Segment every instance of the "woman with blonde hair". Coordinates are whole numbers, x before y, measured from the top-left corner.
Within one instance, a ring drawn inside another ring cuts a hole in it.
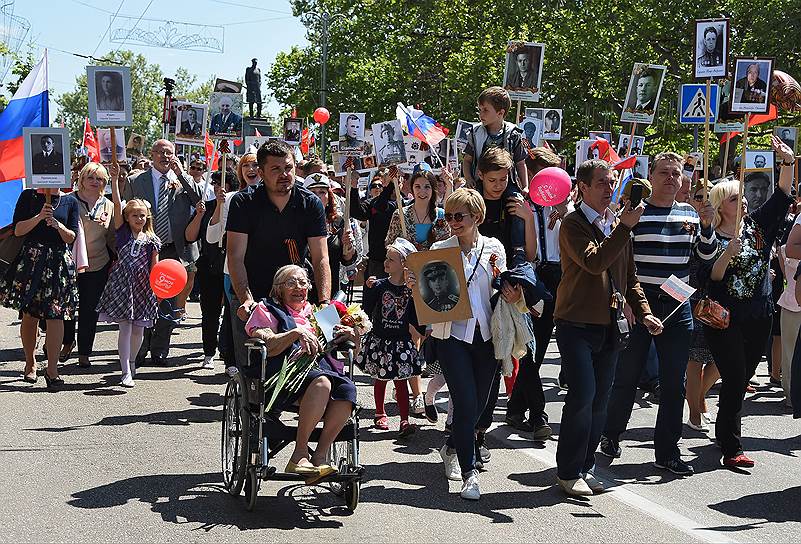
[[[257,185],[261,180],[258,171],[257,155],[254,153],[246,153],[239,161],[236,167],[236,171],[239,182],[238,191]]]
[[[102,164],[90,162],[81,169],[78,177],[76,190],[68,196],[77,201],[88,259],[88,268],[77,275],[78,299],[78,320],[64,320],[64,337],[62,350],[59,359],[65,363],[75,345],[75,332],[77,324],[78,354],[78,365],[83,368],[88,368],[95,338],[98,315],[95,310],[106,283],[111,265],[111,251],[114,247],[114,204],[103,195],[109,179],[109,173]]]

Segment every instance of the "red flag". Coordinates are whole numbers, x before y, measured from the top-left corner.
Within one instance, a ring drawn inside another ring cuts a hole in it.
[[[778,118],[778,111],[775,104],[771,104],[768,114],[759,114],[751,115],[749,123],[749,128],[775,120]],[[733,137],[740,134],[739,132],[729,132],[723,134],[720,139],[720,143],[725,143]]]
[[[257,137],[261,137],[262,135],[261,136],[260,132],[257,127],[254,127],[255,132],[255,136]]]
[[[219,153],[215,152],[214,143],[211,139],[208,134],[206,134],[205,141],[205,149],[206,161],[207,165],[211,163],[210,171],[215,171],[218,169],[218,165]]]
[[[314,135],[310,132],[308,126],[302,130],[301,139],[299,147],[301,151],[304,156],[308,154],[311,147],[315,145],[315,140]]]
[[[93,132],[88,118],[85,118],[84,131],[82,145],[87,151],[87,155],[92,162],[101,162],[100,159],[99,147]]]
[[[619,161],[613,164],[613,169],[618,170],[623,170],[632,168],[636,163],[637,159],[637,155],[632,155],[625,159]]]

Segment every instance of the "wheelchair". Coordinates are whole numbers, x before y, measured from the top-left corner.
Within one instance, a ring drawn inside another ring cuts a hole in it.
[[[259,378],[248,378],[241,369],[231,375],[224,395],[221,447],[222,472],[225,489],[233,496],[240,496],[243,487],[247,511],[255,509],[261,481],[304,481],[305,477],[299,474],[279,472],[270,463],[280,451],[295,441],[297,428],[286,424],[280,420],[280,412],[297,412],[297,407],[285,407],[266,412],[266,394],[264,383],[266,371],[267,350],[264,342],[258,339],[250,339],[245,342],[248,349],[248,362],[258,359],[261,363]],[[361,407],[357,405],[353,410],[351,416],[333,443],[327,455],[327,463],[336,468],[337,472],[322,479],[314,485],[325,484],[338,496],[343,497],[347,510],[354,511],[359,504],[361,481],[364,470],[359,461],[359,414]],[[345,341],[336,350],[346,356],[349,379],[353,379],[355,354],[355,344]],[[312,434],[309,442],[318,442],[322,428],[317,427]]]

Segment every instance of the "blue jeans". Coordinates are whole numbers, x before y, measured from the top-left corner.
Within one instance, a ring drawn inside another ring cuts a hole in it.
[[[565,480],[571,480],[592,469],[595,463],[595,454],[606,419],[606,411],[618,353],[609,341],[611,328],[607,326],[572,323],[558,320],[556,324],[556,338],[561,356],[561,367],[569,384],[563,410],[556,456],[558,478]]]
[[[452,432],[446,443],[449,448],[455,448],[462,473],[466,475],[475,469],[475,430],[477,422],[487,403],[498,366],[491,341],[483,341],[477,329],[472,345],[451,337],[436,343],[438,359],[446,381],[453,406]]]
[[[654,435],[655,457],[657,462],[666,462],[680,457],[678,445],[682,430],[686,371],[693,325],[690,303],[686,302],[665,324],[664,330],[659,336],[652,336],[644,325],[638,323],[633,329],[629,345],[619,358],[608,408],[608,415],[604,435],[615,440],[625,431],[630,418],[639,380],[646,363],[652,340],[656,347],[658,358],[660,393],[660,399]],[[663,318],[675,309],[678,303],[667,295],[645,292],[653,315]]]

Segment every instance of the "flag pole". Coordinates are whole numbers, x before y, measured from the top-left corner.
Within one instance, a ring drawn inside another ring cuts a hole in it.
[[[627,159],[631,155],[631,151],[633,147],[633,143],[636,131],[637,124],[636,122],[632,122],[632,126],[630,135],[628,148],[626,152],[626,157]]]
[[[705,124],[704,152],[703,167],[704,186],[703,195],[703,202],[706,203],[708,199],[708,187],[709,183],[708,176],[709,139],[710,134],[711,96],[711,78],[707,78],[706,85],[706,101]]]
[[[398,101],[398,106],[403,110],[407,117],[407,118],[411,120],[413,125],[419,130],[430,149],[433,157],[435,157],[440,168],[444,167],[438,155],[435,151],[433,147],[430,143],[425,133],[421,130],[419,126],[411,115],[406,106],[399,102]]]
[[[743,142],[742,157],[740,166],[739,185],[738,203],[736,220],[735,237],[739,237],[742,218],[742,204],[744,188],[744,181],[746,166],[746,154],[750,120],[751,115],[750,112],[746,114],[744,131]]]

